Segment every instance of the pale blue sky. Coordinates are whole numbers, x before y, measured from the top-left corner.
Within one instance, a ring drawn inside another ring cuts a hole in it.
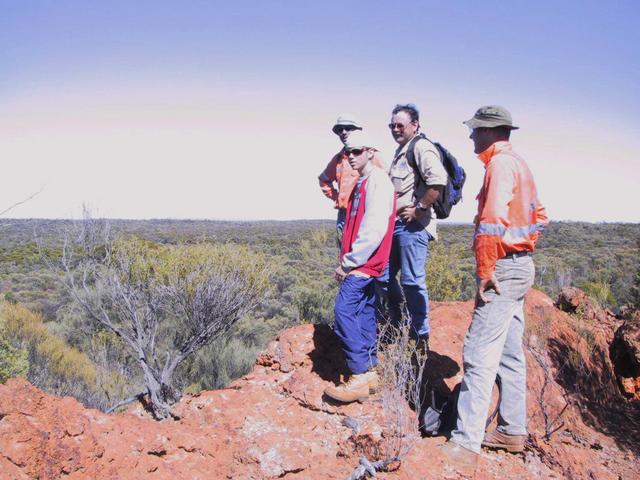
[[[329,128],[340,111],[356,114],[388,158],[395,147],[385,126],[394,103],[412,101],[421,107],[423,128],[455,153],[470,174],[464,205],[456,209],[454,221],[471,221],[482,172],[462,123],[480,104],[499,103],[510,109],[521,128],[513,137],[514,146],[529,160],[552,219],[639,221],[640,192],[637,173],[640,66],[640,3],[575,1],[553,2],[392,2],[194,1],[0,1],[0,150],[13,178],[0,195],[0,209],[46,185],[40,196],[11,212],[13,216],[69,216],[85,201],[106,216],[137,218],[331,218],[334,212],[316,188],[316,177],[339,145]],[[618,185],[620,209],[596,200],[603,182]]]

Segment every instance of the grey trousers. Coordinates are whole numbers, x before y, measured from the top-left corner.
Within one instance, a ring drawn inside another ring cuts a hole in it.
[[[502,398],[499,408],[498,429],[504,433],[518,435],[526,435],[526,364],[522,341],[524,330],[524,296],[533,283],[535,266],[530,256],[498,259],[495,273],[501,292],[499,296],[493,291],[487,292],[491,301],[486,303],[479,301],[476,306],[471,324],[465,338],[463,354],[464,372],[458,403],[457,427],[452,433],[452,441],[474,452],[479,452],[484,435],[493,386],[497,375],[501,378]]]

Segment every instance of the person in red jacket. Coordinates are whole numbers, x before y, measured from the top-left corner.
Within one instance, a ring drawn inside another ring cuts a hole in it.
[[[471,324],[464,343],[464,373],[457,405],[457,424],[450,441],[443,447],[447,455],[459,463],[475,465],[481,446],[504,449],[510,452],[522,452],[526,436],[526,367],[522,341],[525,321],[523,307],[525,294],[534,282],[534,265],[532,255],[539,237],[548,220],[545,209],[540,203],[532,174],[524,160],[514,152],[509,140],[511,131],[518,128],[513,125],[510,113],[503,107],[493,105],[480,108],[470,120],[464,122],[470,129],[475,152],[485,166],[485,175],[478,198],[478,211],[475,220],[474,248],[477,268],[477,291],[476,304]],[[485,433],[486,421],[495,377],[499,377],[502,392],[497,430]]]
[[[388,262],[395,220],[395,196],[393,186],[385,171],[373,164],[375,150],[360,132],[353,132],[345,143],[349,164],[360,176],[349,199],[340,256],[340,263],[335,272],[335,278],[341,283],[334,307],[335,319],[334,330],[341,342],[350,376],[348,382],[327,388],[324,393],[329,397],[342,402],[362,401],[368,399],[371,390],[378,384],[377,374],[373,368],[377,363],[376,293],[374,279],[382,274]]]

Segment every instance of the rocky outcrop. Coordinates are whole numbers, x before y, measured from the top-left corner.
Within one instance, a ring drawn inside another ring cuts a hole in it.
[[[616,368],[616,373],[622,389],[627,396],[636,400],[640,400],[640,312],[636,312],[636,315],[625,320],[621,327],[617,330],[611,347],[611,356]]]
[[[85,479],[89,478],[112,479],[344,479],[350,475],[362,454],[373,460],[385,449],[384,414],[380,395],[363,404],[338,405],[321,396],[325,386],[338,381],[343,368],[336,340],[327,326],[302,325],[283,332],[259,357],[252,372],[224,389],[186,397],[174,409],[178,420],[154,421],[140,406],[118,414],[106,414],[85,408],[72,398],[57,398],[44,394],[24,380],[13,379],[0,387],[0,479]],[[526,300],[530,439],[524,456],[483,451],[476,478],[490,479],[521,478],[588,478],[605,479],[634,478],[640,465],[637,459],[639,432],[637,402],[624,396],[618,388],[608,352],[613,335],[594,322],[560,312],[546,295],[532,290]],[[472,303],[432,303],[433,331],[427,376],[430,387],[449,391],[461,378],[462,342],[471,317]],[[379,473],[379,479],[428,479],[457,478],[455,466],[447,464],[437,448],[444,438],[419,438],[405,460],[392,471]]]
[[[603,309],[596,304],[583,292],[577,288],[569,287],[562,290],[556,303],[561,310],[572,314],[573,323],[578,325],[574,331],[585,338],[588,345],[592,350],[602,345],[609,345],[609,359],[603,359],[605,368],[599,368],[606,373],[605,378],[606,387],[604,392],[596,393],[591,397],[600,398],[602,393],[607,398],[611,396],[610,382],[617,381],[621,392],[626,396],[635,400],[640,400],[640,312],[629,312],[621,318],[616,317],[611,311]],[[587,373],[591,373],[593,369],[588,369]]]

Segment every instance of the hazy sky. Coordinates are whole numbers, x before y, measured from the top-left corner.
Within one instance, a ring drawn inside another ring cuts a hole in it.
[[[330,129],[340,111],[357,115],[389,161],[395,145],[386,126],[395,103],[414,102],[420,107],[423,131],[452,150],[469,174],[462,205],[453,210],[452,221],[472,221],[483,170],[462,123],[482,104],[500,104],[510,109],[520,129],[512,135],[514,147],[530,162],[542,200],[554,220],[640,221],[639,135],[640,99],[640,1],[517,1],[401,1],[319,1],[63,1],[0,0],[0,163],[3,172],[0,193],[0,211],[45,186],[39,195],[4,216],[19,217],[77,217],[83,201],[99,216],[129,218],[287,219],[335,217],[330,202],[321,195],[316,177],[341,145]]]

